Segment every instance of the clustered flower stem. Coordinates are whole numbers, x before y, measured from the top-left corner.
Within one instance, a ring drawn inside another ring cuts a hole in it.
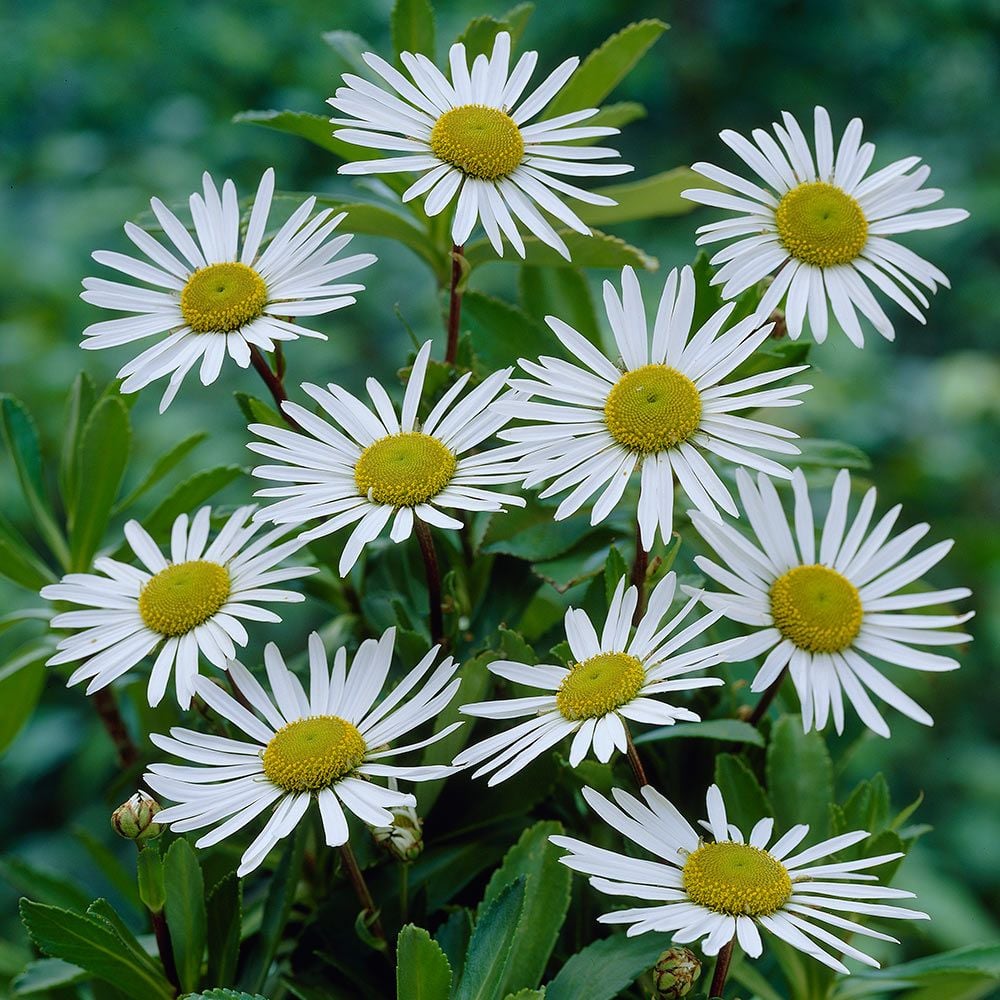
[[[463,245],[453,244],[451,250],[451,278],[446,353],[445,360],[446,364],[454,364],[456,359],[460,324],[462,294],[458,287],[462,274],[462,261]]]
[[[343,868],[362,907],[368,926],[372,933],[382,944],[387,946],[387,938],[379,916],[379,911],[375,903],[363,874],[357,862],[349,842],[345,842],[340,848],[341,857]],[[388,957],[388,950],[384,951]]]
[[[641,528],[637,519],[635,538],[635,555],[631,571],[630,581],[638,590],[638,599],[633,616],[633,625],[637,627],[645,611],[646,599],[646,582],[648,566],[648,554],[643,545],[641,537]]]
[[[124,770],[130,769],[138,760],[139,754],[121,715],[115,695],[109,688],[104,688],[94,693],[94,704],[101,720],[113,743],[119,760],[120,767]]]
[[[279,412],[287,424],[294,430],[301,430],[300,425],[289,415],[283,410],[282,403],[288,399],[284,386],[282,377],[275,373],[258,347],[250,345],[250,351],[251,363],[266,385],[272,396]],[[283,358],[279,367],[284,367]]]
[[[748,720],[751,725],[756,726],[766,713],[769,707],[776,695],[784,679],[788,669],[786,665],[782,670],[777,677],[765,691],[762,695],[750,716]]]
[[[429,599],[429,619],[432,642],[444,646],[444,633],[442,607],[440,573],[436,551],[429,527],[426,523],[414,517],[414,531],[418,540],[425,567]]]
[[[627,756],[637,782],[640,788],[649,784],[649,782],[628,726],[626,724],[625,728],[627,741]]]
[[[727,944],[722,947],[718,954],[709,995],[712,998],[721,997],[728,974],[734,948],[735,939],[731,939]]]

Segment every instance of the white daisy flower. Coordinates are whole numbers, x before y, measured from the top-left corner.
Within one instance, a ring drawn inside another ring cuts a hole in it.
[[[612,790],[615,804],[590,787],[582,792],[590,807],[614,829],[661,860],[651,861],[592,846],[574,838],[553,835],[551,842],[572,852],[560,859],[566,866],[590,876],[590,885],[604,893],[656,901],[656,905],[612,911],[598,918],[601,923],[627,923],[629,937],[650,931],[672,934],[674,941],[684,944],[700,940],[703,953],[710,956],[734,939],[752,959],[764,951],[759,927],[842,974],[850,970],[820,945],[878,969],[878,962],[819,925],[894,943],[899,941],[840,914],[855,914],[893,919],[929,919],[925,913],[871,900],[913,898],[912,892],[870,884],[878,880],[864,871],[903,856],[899,852],[845,862],[815,863],[871,836],[865,830],[843,834],[793,854],[810,829],[798,824],[770,845],[774,821],[767,817],[755,824],[748,837],[728,821],[721,791],[714,784],[707,792],[708,822],[701,821],[713,839],[707,843],[664,796],[647,785],[641,789],[642,800],[619,789]]]
[[[735,193],[697,188],[681,192],[689,200],[735,212],[737,217],[699,227],[697,244],[728,243],[710,261],[720,267],[712,283],[723,283],[722,296],[731,299],[767,275],[777,272],[761,301],[758,316],[767,316],[787,296],[786,319],[790,338],[800,337],[807,312],[812,336],[821,344],[828,333],[828,301],[840,326],[858,348],[864,345],[858,312],[888,341],[894,338],[894,328],[872,292],[874,286],[922,323],[929,301],[915,281],[934,293],[938,285],[949,286],[948,278],[937,268],[891,238],[894,234],[948,226],[969,217],[964,209],[919,210],[943,197],[942,189],[922,187],[931,170],[916,157],[907,157],[866,176],[876,151],[873,143],[862,143],[862,120],[853,118],[845,130],[835,154],[830,121],[826,109],[815,107],[815,158],[795,117],[783,111],[783,124],[771,124],[778,141],[761,128],[752,132],[755,143],[729,129],[719,136],[755,173],[764,186],[709,163],[695,163],[693,169]]]
[[[332,672],[319,634],[309,635],[310,682],[308,695],[296,675],[287,668],[276,645],[269,643],[263,652],[271,696],[242,664],[230,660],[229,673],[249,709],[204,677],[195,678],[195,691],[220,715],[250,738],[232,739],[175,727],[169,736],[151,735],[156,746],[188,761],[191,765],[153,764],[143,779],[155,792],[178,803],[157,813],[157,820],[179,833],[219,824],[195,843],[206,848],[235,834],[268,808],[272,810],[264,827],[243,854],[237,875],[244,876],[258,867],[271,849],[294,829],[314,799],[318,805],[327,845],[340,847],[350,839],[345,809],[373,828],[393,824],[393,810],[416,806],[415,796],[381,785],[376,779],[432,780],[454,773],[450,766],[403,766],[382,761],[439,741],[463,723],[456,723],[419,742],[390,749],[388,745],[442,712],[458,689],[457,663],[449,656],[430,672],[440,648],[434,646],[388,695],[376,704],[387,682],[396,630],[390,627],[378,640],[366,639],[358,649],[348,671],[346,648],[336,650]],[[420,690],[407,699],[422,681]]]
[[[575,661],[570,668],[552,665],[531,665],[501,660],[488,664],[490,671],[508,680],[544,690],[543,695],[467,704],[459,710],[466,714],[490,719],[530,718],[461,752],[453,761],[458,766],[480,765],[473,777],[493,772],[488,784],[493,786],[523,769],[543,752],[574,733],[568,761],[575,768],[592,748],[598,761],[607,762],[615,749],[628,752],[627,720],[655,725],[671,725],[679,720],[700,721],[698,714],[660,699],[664,694],[724,684],[718,677],[691,678],[687,675],[725,660],[732,641],[678,652],[722,617],[718,611],[705,615],[673,634],[698,601],[695,596],[668,622],[660,627],[676,591],[676,575],[669,572],[652,591],[647,610],[632,634],[632,622],[638,599],[636,586],[625,587],[625,578],[618,582],[600,638],[585,610],[568,608],[565,618],[566,636]]]
[[[815,539],[813,510],[801,469],[794,473],[794,537],[775,488],[766,476],[758,476],[757,487],[742,469],[737,474],[739,491],[756,543],[729,524],[716,523],[693,511],[691,520],[706,542],[721,556],[722,566],[701,555],[694,560],[703,572],[731,592],[702,592],[701,601],[732,620],[755,628],[739,649],[743,659],[769,652],[750,689],[764,691],[788,668],[801,702],[804,729],[823,728],[831,715],[838,733],[844,728],[844,694],[867,727],[887,738],[890,730],[866,689],[914,720],[932,726],[932,717],[869,663],[871,658],[923,672],[958,669],[958,661],[917,648],[966,642],[970,635],[947,630],[970,619],[973,615],[914,615],[905,611],[952,602],[970,596],[968,588],[901,593],[941,560],[952,547],[952,540],[943,541],[906,558],[930,527],[923,522],[889,539],[902,506],[896,505],[870,529],[876,501],[876,488],[869,488],[848,528],[849,473],[843,469],[836,478],[818,546]]]
[[[604,282],[605,306],[618,354],[608,358],[576,330],[553,316],[545,319],[565,348],[581,365],[549,357],[518,363],[533,379],[512,379],[510,384],[518,390],[555,402],[513,401],[499,404],[509,415],[532,423],[505,430],[499,437],[521,445],[526,488],[551,479],[541,498],[570,490],[555,512],[556,521],[569,516],[598,493],[590,521],[595,524],[606,518],[619,502],[634,470],[642,474],[638,518],[643,548],[650,550],[658,526],[664,542],[670,539],[673,521],[674,475],[695,506],[717,519],[716,505],[735,515],[737,511],[730,492],[706,460],[706,453],[784,478],[792,476],[784,466],[757,453],[762,450],[782,454],[798,454],[794,432],[735,414],[748,408],[793,406],[811,385],[767,387],[805,369],[807,365],[784,368],[726,382],[727,377],[766,340],[772,328],[749,318],[720,334],[736,305],[723,306],[690,338],[695,305],[695,282],[691,267],[671,271],[664,286],[650,341],[639,283],[632,267],[623,269],[621,299],[611,282]]]
[[[269,168],[262,176],[239,251],[240,213],[234,183],[226,179],[220,195],[209,173],[203,175],[204,195],[191,194],[190,205],[197,242],[172,212],[156,197],[150,201],[153,212],[173,246],[169,248],[130,221],[125,224],[125,233],[149,261],[110,251],[96,251],[93,259],[151,288],[91,277],[84,279],[82,298],[91,304],[134,315],[92,324],[84,332],[83,349],[105,349],[154,337],[158,340],[119,370],[123,392],[136,392],[158,378],[171,374],[159,411],[167,409],[187,372],[200,361],[200,380],[204,386],[216,381],[227,353],[242,368],[249,366],[253,349],[274,350],[277,342],[309,337],[327,340],[326,335],[292,322],[293,317],[321,315],[352,304],[364,285],[338,283],[338,279],[373,264],[377,258],[369,253],[334,260],[353,238],[349,233],[332,238],[333,231],[346,216],[325,208],[309,221],[316,199],[307,198],[262,250],[274,186],[274,171]]]
[[[564,196],[595,205],[614,205],[614,200],[588,192],[559,178],[620,175],[633,169],[630,165],[593,162],[620,156],[615,149],[571,144],[576,140],[618,134],[618,128],[579,125],[598,113],[596,108],[584,109],[530,124],[554,98],[579,64],[579,58],[568,58],[525,99],[520,100],[537,61],[537,52],[525,52],[510,72],[511,35],[498,33],[491,56],[477,55],[470,70],[464,44],[457,43],[450,48],[451,83],[425,55],[406,52],[399,55],[412,80],[373,53],[364,53],[364,60],[395,93],[349,73],[328,103],[347,117],[330,119],[342,127],[334,133],[339,139],[368,148],[403,152],[403,156],[347,163],[338,169],[341,174],[419,172],[422,176],[402,194],[404,203],[426,193],[425,212],[435,217],[458,197],[451,231],[454,244],[463,245],[479,220],[497,253],[503,256],[503,234],[522,258],[525,250],[518,223],[569,260],[570,254],[563,240],[537,209],[541,208],[575,231],[590,236],[590,230],[565,203]]]
[[[416,355],[399,416],[381,384],[371,377],[365,383],[375,411],[340,386],[330,383],[326,389],[307,383],[301,387],[342,430],[293,402],[285,402],[282,409],[302,427],[301,434],[267,424],[251,424],[249,430],[266,440],[250,442],[249,449],[285,464],[256,466],[254,476],[290,484],[258,490],[256,496],[286,498],[260,511],[258,517],[284,525],[323,518],[322,524],[302,534],[305,541],[320,537],[357,522],[341,554],[339,572],[348,573],[363,549],[392,520],[390,538],[397,543],[411,536],[415,518],[440,528],[460,529],[463,523],[441,509],[502,511],[506,505],[525,506],[525,499],[482,487],[521,480],[503,448],[460,457],[493,435],[509,418],[498,411],[494,402],[512,369],[496,372],[456,403],[471,374],[466,372],[443,395],[420,426],[417,417],[431,345],[428,340]]]
[[[279,542],[288,529],[277,529],[256,537],[261,526],[250,521],[254,506],[237,508],[209,545],[211,507],[203,507],[191,518],[181,514],[173,523],[169,560],[136,520],[124,526],[126,540],[145,568],[137,568],[104,556],[94,561],[95,573],[71,573],[41,591],[42,598],[81,605],[89,609],[57,614],[52,620],[52,627],[74,629],[74,633],[61,640],[48,666],[83,660],[67,681],[70,686],[88,680],[87,695],[104,688],[159,647],[146,692],[150,706],[159,705],[173,669],[179,706],[189,708],[201,655],[220,670],[249,637],[240,619],[277,623],[282,618],[260,604],[302,602],[305,596],[293,591],[273,588],[273,584],[307,576],[318,571],[313,567],[274,568],[302,545],[300,538]]]

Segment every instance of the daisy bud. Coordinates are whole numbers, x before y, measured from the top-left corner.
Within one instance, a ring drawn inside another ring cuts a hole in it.
[[[653,980],[658,1000],[671,1000],[687,996],[700,976],[701,970],[701,963],[691,950],[683,947],[672,947],[661,954],[653,970]]]
[[[111,823],[116,832],[123,838],[138,841],[156,838],[162,831],[161,825],[154,821],[154,817],[162,808],[155,799],[142,791],[138,791],[114,811],[111,818]]]
[[[371,828],[375,842],[401,861],[409,862],[415,860],[423,851],[422,828],[422,821],[412,807],[404,806],[393,811],[394,822],[391,826]]]

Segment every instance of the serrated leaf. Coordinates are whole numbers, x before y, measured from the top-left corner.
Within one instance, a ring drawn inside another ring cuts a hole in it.
[[[525,894],[525,879],[519,878],[503,888],[475,924],[467,953],[462,976],[455,991],[453,1000],[498,1000],[504,995],[499,986],[506,975]]]
[[[479,907],[480,915],[497,899],[502,891],[520,878],[524,878],[524,897],[516,934],[502,984],[501,994],[537,986],[545,969],[569,906],[571,881],[571,871],[557,860],[563,853],[549,842],[549,837],[563,833],[562,824],[556,821],[542,821],[525,830],[515,845],[507,852],[501,865],[490,879]]]
[[[448,1000],[452,979],[452,972],[446,956],[438,943],[434,941],[426,930],[408,923],[400,930],[397,941],[396,970],[397,996],[421,1000]]]
[[[729,820],[747,834],[757,821],[773,814],[773,809],[756,777],[744,760],[732,754],[721,754],[716,758],[714,776],[722,794]]]
[[[678,723],[672,726],[666,726],[647,731],[636,737],[634,741],[637,745],[670,739],[691,737],[715,739],[726,742],[739,742],[763,747],[766,742],[758,730],[745,721],[733,719],[716,719],[693,723]]]
[[[199,985],[207,934],[204,881],[200,865],[192,847],[185,839],[179,838],[170,847],[164,857],[165,913],[170,932],[173,952],[180,983],[183,989],[194,990]]]
[[[524,988],[514,993],[509,993],[503,1000],[544,1000],[545,996],[545,988],[539,989]]]
[[[551,315],[561,319],[598,347],[602,347],[602,337],[589,284],[582,271],[572,268],[561,268],[554,270],[547,270],[535,267],[523,266],[520,271],[519,294],[522,307],[530,316],[540,321]],[[530,358],[534,359],[538,355],[532,354]]]
[[[855,446],[846,442],[832,440],[801,438],[794,441],[802,453],[794,458],[797,465],[827,467],[836,469],[867,470],[871,469],[871,461],[867,454]]]
[[[577,213],[586,224],[603,227],[629,221],[683,215],[695,208],[695,203],[681,197],[680,192],[702,178],[687,167],[678,167],[643,179],[594,189],[594,193],[614,199],[618,204],[614,206],[587,205],[578,209]]]
[[[216,884],[207,897],[206,902],[208,960],[207,977],[210,982],[219,983],[234,982],[240,948],[242,920],[242,882],[232,871]]]
[[[540,267],[618,269],[628,265],[644,270],[655,271],[659,265],[657,259],[617,237],[593,229],[590,237],[567,229],[556,229],[570,253],[570,259],[563,258],[559,253],[533,236],[527,235],[524,239],[526,254],[524,262],[515,252],[507,252],[504,257],[498,257],[488,240],[483,239],[466,246],[464,256],[474,268],[491,262],[522,263]]]
[[[439,944],[452,970],[453,981],[460,978],[464,967],[464,960],[473,927],[471,911],[464,907],[458,907],[452,911],[447,920],[442,923],[434,935],[434,940]]]
[[[551,982],[546,985],[545,1000],[580,1000],[583,996],[589,1000],[613,1000],[647,970],[653,966],[666,945],[663,935],[648,934],[630,938],[622,933],[595,942],[571,957]]]
[[[208,432],[201,431],[184,438],[156,460],[147,474],[133,490],[114,507],[112,513],[116,513],[129,507],[144,495],[171,471],[208,436]]]
[[[127,464],[131,433],[128,412],[121,399],[115,396],[107,396],[95,406],[86,421],[80,439],[80,462],[85,478],[86,488],[80,491],[69,528],[70,538],[71,570],[82,573],[88,569],[106,530]]]
[[[805,843],[814,843],[826,837],[829,819],[828,805],[833,800],[833,773],[831,760],[822,736],[814,730],[804,734],[800,716],[782,715],[772,729],[766,760],[767,789],[773,806],[777,829],[782,831],[801,823],[808,824],[810,828]]]
[[[609,37],[603,44],[588,55],[546,110],[546,117],[551,118],[577,109],[598,107],[604,99],[633,68],[669,26],[658,19],[647,19],[632,24]]]
[[[427,0],[396,0],[390,16],[392,42],[397,56],[404,51],[425,54],[434,60],[435,29],[433,8]]]

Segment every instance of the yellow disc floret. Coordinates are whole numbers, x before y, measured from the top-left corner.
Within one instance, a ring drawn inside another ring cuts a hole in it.
[[[699,427],[702,411],[701,397],[693,382],[684,374],[666,365],[651,364],[627,372],[618,380],[609,393],[604,408],[605,422],[614,439],[631,451],[646,454],[656,453],[673,447],[686,440]]]
[[[412,507],[426,502],[438,494],[450,481],[457,467],[456,457],[442,442],[432,436],[417,432],[405,432],[382,438],[364,449],[356,464],[354,475],[358,491],[378,504],[387,504],[397,507]]]
[[[231,587],[230,575],[224,566],[207,560],[194,560],[173,565],[155,574],[143,587],[138,597],[138,609],[143,622],[152,630],[162,635],[173,637],[185,634],[214,615],[228,600]]]
[[[493,181],[509,175],[521,162],[524,154],[524,142],[519,127],[507,113],[497,108],[476,104],[469,104],[450,109],[437,119],[430,136],[430,150],[436,157],[459,168],[463,173],[478,179]]]
[[[367,749],[363,737],[352,723],[334,715],[320,715],[293,721],[276,732],[263,751],[262,760],[265,775],[275,785],[290,792],[316,791],[351,773],[363,762]]]
[[[556,694],[556,706],[565,719],[572,720],[598,718],[631,701],[639,692],[645,680],[645,673],[641,660],[622,651],[598,654],[572,666],[570,672],[563,680]]]
[[[818,181],[802,184],[788,191],[781,199],[776,210],[776,224],[780,242],[793,257],[812,265],[823,268],[849,263],[858,257],[867,242],[868,224],[860,205],[853,197],[832,184]]]
[[[775,913],[788,901],[792,892],[792,881],[784,865],[765,850],[748,845],[731,842],[704,843],[689,855],[682,871],[683,887],[692,901],[712,911],[733,916],[766,916]]]
[[[228,333],[241,328],[261,316],[268,300],[267,288],[264,281],[254,269],[240,262],[225,262],[211,264],[192,272],[181,292],[180,307],[185,323],[196,333]]]
[[[863,617],[863,607],[856,587],[840,573],[825,566],[816,564],[795,567],[776,579],[770,589],[771,610],[774,623],[783,636],[800,648],[813,653],[827,653],[838,652],[850,646],[859,632]]]

